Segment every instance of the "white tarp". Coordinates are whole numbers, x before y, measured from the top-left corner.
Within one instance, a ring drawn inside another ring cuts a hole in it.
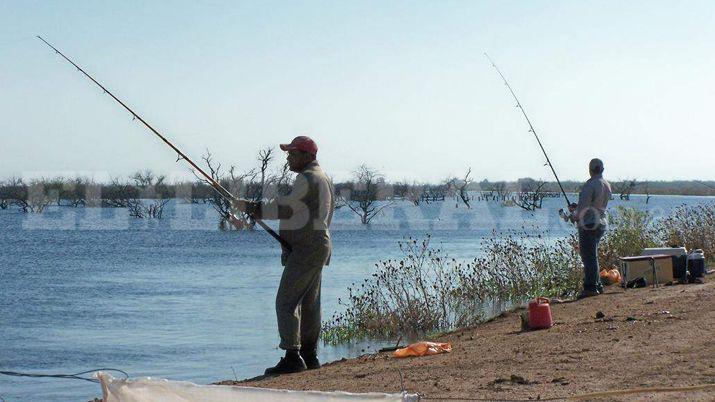
[[[199,385],[187,382],[148,378],[130,379],[117,379],[106,373],[98,372],[97,377],[101,383],[103,394],[103,402],[236,402],[240,401],[261,402],[329,402],[352,401],[415,402],[419,400],[418,396],[404,393],[391,394],[373,393],[357,394],[342,392],[296,391],[233,386]]]

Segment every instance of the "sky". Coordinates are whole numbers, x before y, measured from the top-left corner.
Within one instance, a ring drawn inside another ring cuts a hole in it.
[[[196,161],[209,149],[217,161],[243,169],[255,166],[257,150],[289,141],[296,135],[309,135],[318,143],[320,163],[332,178],[343,181],[363,162],[383,173],[389,181],[438,181],[471,168],[474,179],[513,180],[522,177],[551,179],[551,171],[516,104],[483,52],[490,54],[512,85],[538,133],[561,179],[585,180],[591,157],[604,159],[607,178],[648,180],[715,179],[713,122],[715,97],[715,2],[709,1],[234,1],[3,1],[0,9],[0,178],[50,176],[122,177],[140,169],[151,169],[177,180],[190,175],[185,164],[128,113],[37,39],[39,34],[70,57]]]

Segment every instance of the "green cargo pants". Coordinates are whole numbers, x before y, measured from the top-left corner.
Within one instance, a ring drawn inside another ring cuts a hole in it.
[[[301,258],[294,258],[290,256],[287,260],[284,268],[276,298],[276,309],[279,334],[281,339],[279,347],[285,350],[298,350],[302,348],[307,351],[314,351],[317,346],[321,328],[321,281],[323,261],[318,258],[319,264],[308,262]]]

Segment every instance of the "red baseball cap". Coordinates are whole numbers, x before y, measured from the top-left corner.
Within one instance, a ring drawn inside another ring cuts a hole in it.
[[[299,136],[294,138],[290,144],[280,144],[280,149],[284,151],[288,151],[295,150],[301,151],[309,153],[313,155],[317,155],[318,149],[316,144],[310,137],[304,136]]]

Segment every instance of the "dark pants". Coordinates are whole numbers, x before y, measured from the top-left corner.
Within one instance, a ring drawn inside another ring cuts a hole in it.
[[[318,263],[308,263],[289,258],[283,272],[276,299],[276,309],[278,321],[278,328],[281,340],[280,348],[286,350],[295,350],[302,349],[309,353],[316,350],[321,328],[321,310],[320,299],[322,266],[322,260]]]
[[[583,282],[585,290],[596,290],[601,291],[603,286],[600,280],[599,272],[598,251],[597,253],[598,245],[605,231],[603,225],[593,229],[579,228],[578,232],[579,236],[579,246],[581,258],[584,266],[584,278]]]

